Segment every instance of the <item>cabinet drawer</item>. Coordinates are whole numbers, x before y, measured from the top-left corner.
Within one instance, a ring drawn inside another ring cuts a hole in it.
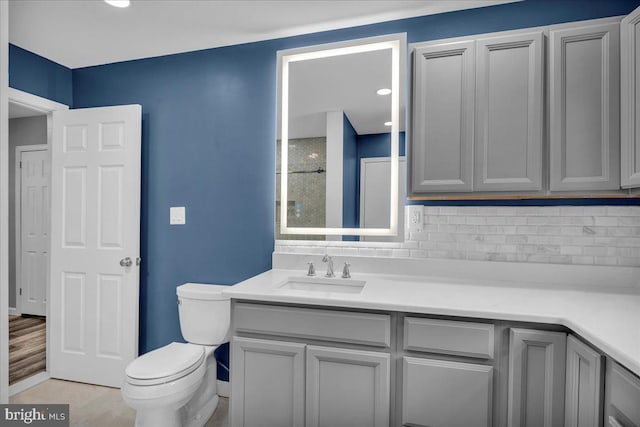
[[[463,356],[486,359],[492,359],[494,354],[494,326],[490,324],[407,317],[404,321],[404,350],[411,350]]]
[[[604,422],[613,427],[640,427],[640,378],[636,377],[622,367],[615,363],[610,364],[610,371],[607,379],[609,388],[609,392],[607,400],[607,417]]]
[[[238,332],[244,332],[288,336],[318,340],[361,344],[380,347],[390,347],[390,316],[385,314],[375,314],[316,309],[284,307],[253,304],[236,303],[233,313],[233,327]]]
[[[412,426],[443,426],[488,427],[492,425],[492,401],[493,367],[489,366],[466,363],[408,357],[403,357],[403,368],[402,424]]]

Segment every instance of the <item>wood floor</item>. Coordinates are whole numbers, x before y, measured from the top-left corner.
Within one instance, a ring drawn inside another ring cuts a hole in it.
[[[46,322],[44,317],[31,317],[9,316],[9,384],[11,385],[28,377],[46,370]]]

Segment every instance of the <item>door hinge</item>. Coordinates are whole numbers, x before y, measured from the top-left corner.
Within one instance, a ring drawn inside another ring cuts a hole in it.
[[[20,288],[19,291],[19,295],[22,296],[22,288]]]
[[[19,167],[21,170],[22,166],[22,161],[19,161]]]

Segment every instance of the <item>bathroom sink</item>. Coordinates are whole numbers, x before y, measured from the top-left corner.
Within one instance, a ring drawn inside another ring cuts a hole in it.
[[[356,294],[362,291],[367,281],[349,279],[301,276],[303,277],[291,277],[276,288],[283,291],[288,290],[327,293],[337,293]]]

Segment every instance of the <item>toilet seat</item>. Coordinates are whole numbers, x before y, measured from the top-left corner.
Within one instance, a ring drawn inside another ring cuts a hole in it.
[[[184,377],[190,374],[203,364],[205,359],[205,348],[201,346],[197,345],[173,342],[161,348],[152,351],[140,357],[132,362],[126,369],[126,382],[132,385],[150,386],[172,382]]]

